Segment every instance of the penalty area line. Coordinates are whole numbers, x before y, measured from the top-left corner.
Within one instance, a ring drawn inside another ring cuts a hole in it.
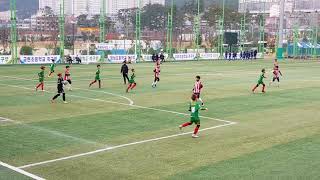
[[[16,172],[31,178],[35,180],[46,180],[43,178],[38,176],[25,171],[20,168],[15,167],[8,164],[0,161],[0,166],[2,166],[12,170]]]
[[[107,147],[102,149],[98,149],[94,151],[87,152],[69,156],[59,158],[45,161],[29,164],[18,167],[22,169],[38,166],[43,165],[60,161],[63,161],[78,158],[95,154],[113,150],[130,146],[142,144],[168,139],[177,137],[182,136],[188,135],[193,133],[193,130],[192,132],[188,132],[182,133],[166,136],[155,138],[139,141],[134,142],[130,143],[113,146]],[[201,132],[219,128],[229,126],[236,124],[235,122],[231,122],[233,123],[224,124],[210,127],[199,130],[199,132]]]

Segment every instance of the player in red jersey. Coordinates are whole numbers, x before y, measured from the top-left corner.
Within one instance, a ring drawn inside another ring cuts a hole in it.
[[[66,66],[64,78],[64,81],[67,81],[69,85],[68,88],[69,91],[73,90],[72,89],[71,83],[72,85],[70,70],[70,66]]]
[[[193,90],[193,94],[196,95],[197,98],[202,104],[203,107],[204,103],[200,96],[201,95],[201,91],[203,87],[203,85],[201,81],[200,82],[201,77],[200,76],[196,76],[196,79]]]
[[[280,83],[280,74],[282,77],[282,74],[280,70],[279,71],[279,66],[275,66],[273,70],[273,77],[272,81],[268,84],[270,85],[277,80],[278,84],[277,86],[279,87]]]
[[[157,85],[157,84],[160,80],[160,61],[158,60],[157,59],[154,71],[154,83],[153,81],[152,86],[154,89]]]

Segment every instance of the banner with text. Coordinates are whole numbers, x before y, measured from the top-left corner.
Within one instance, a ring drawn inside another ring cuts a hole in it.
[[[0,65],[7,64],[8,64],[11,58],[11,55],[0,55]]]
[[[54,59],[55,63],[61,63],[60,57],[59,55],[45,56],[35,56],[30,55],[26,56],[20,56],[20,64],[48,64],[52,63],[52,59],[53,61]]]
[[[178,54],[173,54],[174,59],[177,60],[195,60],[196,56],[196,53],[180,53]]]
[[[123,63],[125,61],[133,63],[137,62],[136,61],[136,55],[108,55],[108,62],[111,63]]]
[[[72,57],[74,64],[76,61],[76,59],[74,58],[79,57],[80,59],[82,64],[98,63],[100,60],[101,56],[99,55],[71,55],[71,59]]]
[[[200,59],[209,60],[218,60],[220,55],[219,53],[200,53]]]
[[[103,43],[100,43],[96,44],[96,49],[99,50],[103,50],[101,51],[106,50],[104,51],[109,50],[113,50],[114,49],[114,45],[112,44]]]

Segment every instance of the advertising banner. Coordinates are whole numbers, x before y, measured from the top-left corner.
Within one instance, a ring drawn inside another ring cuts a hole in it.
[[[82,64],[98,63],[99,62],[101,57],[99,56],[101,55],[71,55],[71,59],[72,58],[74,63],[76,63],[75,58],[78,57],[80,58]]]
[[[8,64],[11,58],[11,56],[9,55],[0,55],[0,65]]]
[[[125,61],[129,62],[130,61],[132,62],[130,63],[135,63],[136,59],[136,55],[108,55],[108,62],[111,63],[123,63]]]
[[[54,59],[55,63],[61,63],[60,57],[59,55],[45,56],[36,56],[29,55],[25,56],[20,56],[20,64],[48,64],[52,63],[52,59],[53,61]]]

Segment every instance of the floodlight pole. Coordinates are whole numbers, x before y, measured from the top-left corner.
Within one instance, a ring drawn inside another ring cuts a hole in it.
[[[246,32],[246,9],[247,11],[246,5],[246,1],[244,0],[244,7],[245,5],[244,10],[243,17],[241,18],[241,22],[240,27],[241,25],[240,32],[240,51],[243,51],[244,49],[245,40]]]
[[[172,59],[173,57],[172,47],[173,47],[172,41],[173,33],[173,12],[174,4],[174,0],[171,0],[171,9],[169,13],[168,11],[168,17],[167,34],[166,39],[167,37],[166,52],[168,55],[168,59]]]
[[[220,16],[218,21],[219,25],[219,29],[218,46],[218,53],[220,54],[220,58],[223,59],[224,48],[223,43],[224,45],[224,26],[225,10],[225,0],[222,0],[222,15]]]
[[[100,43],[104,43],[105,42],[106,26],[106,2],[105,0],[101,0],[100,16],[99,19],[99,26],[100,30],[99,35],[99,41]],[[102,49],[101,54],[100,61],[103,62],[104,62],[105,58],[105,51],[103,50]]]
[[[278,43],[277,54],[277,59],[282,60],[283,58],[283,36],[284,20],[284,10],[285,0],[281,0],[280,3],[280,16],[279,28],[278,41],[279,39]]]
[[[315,60],[317,57],[317,52],[318,36],[318,20],[317,13],[316,9],[314,9],[314,18],[313,16],[314,21],[313,36],[313,47],[314,45],[312,55]],[[315,0],[313,0],[313,7],[315,8]]]
[[[197,17],[195,19],[195,25],[194,29],[195,33],[194,32],[195,36],[195,40],[194,53],[195,51],[197,55],[196,58],[199,59],[199,50],[200,44],[199,46],[200,38],[203,38],[198,36],[200,36],[200,0],[197,0]]]
[[[59,36],[60,46],[60,50],[59,55],[60,53],[60,59],[61,63],[63,62],[64,58],[64,52],[65,46],[64,42],[65,38],[65,25],[64,8],[64,0],[60,0],[60,6],[59,23]]]
[[[11,63],[14,64],[18,63],[17,43],[17,30],[16,23],[17,25],[16,10],[16,0],[10,0],[10,6],[11,24],[10,36],[11,40]]]
[[[140,6],[141,0],[138,0],[138,6],[136,12],[136,28],[135,26],[136,33],[135,31],[136,35],[135,50],[135,54],[137,57],[137,61],[141,60],[141,8]]]
[[[262,54],[262,58],[264,58],[264,49],[265,33],[265,3],[267,2],[264,2],[264,5],[263,14],[260,14],[259,21],[260,21],[259,24],[260,41],[259,45],[258,52]]]

